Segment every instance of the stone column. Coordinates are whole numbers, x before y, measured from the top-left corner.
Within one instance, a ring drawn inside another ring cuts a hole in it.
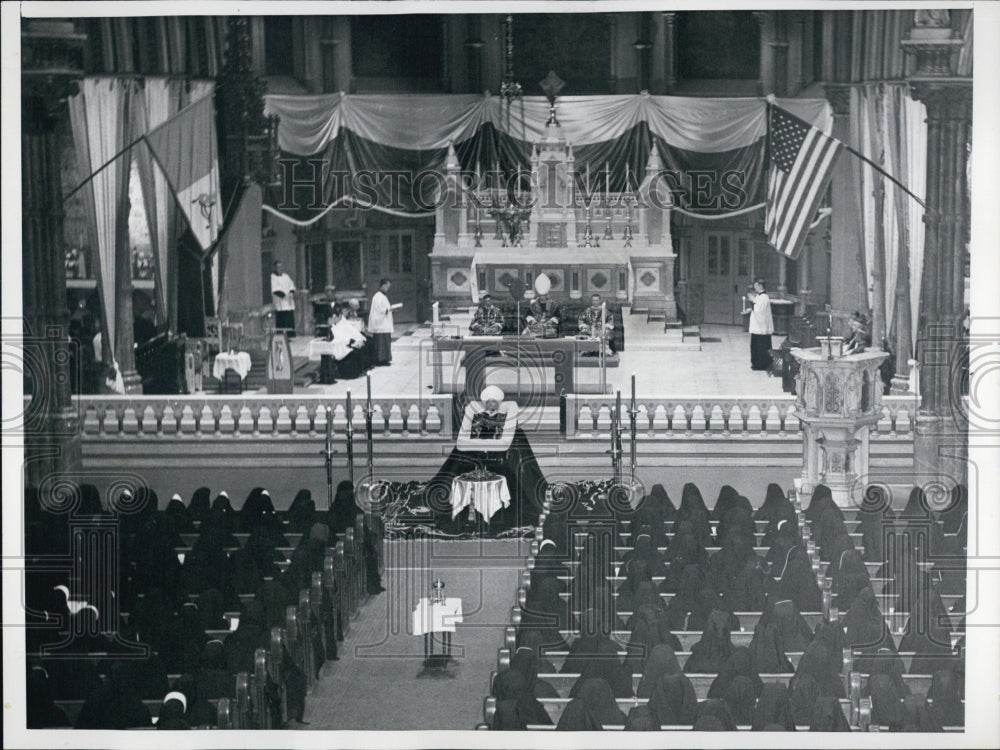
[[[675,63],[676,35],[675,24],[677,12],[662,12],[661,16],[664,24],[664,44],[662,49],[664,94],[672,94],[677,84]]]
[[[904,51],[916,57],[916,73],[909,78],[913,95],[927,107],[927,171],[924,260],[917,339],[920,368],[920,405],[916,426],[914,468],[919,481],[965,482],[967,470],[967,432],[959,417],[958,363],[962,361],[965,345],[962,332],[964,312],[964,266],[969,229],[969,215],[967,167],[972,118],[972,79],[955,76],[954,54],[963,43],[947,25],[947,14],[930,26],[918,16],[915,27],[903,43]]]
[[[77,81],[82,75],[86,34],[78,34],[72,21],[26,20],[22,32],[22,181],[24,386],[33,399],[24,413],[25,483],[45,490],[47,481],[52,482],[72,476],[80,464],[79,418],[71,400],[69,318],[66,302],[65,258],[59,127],[67,119],[66,100],[77,92]]]

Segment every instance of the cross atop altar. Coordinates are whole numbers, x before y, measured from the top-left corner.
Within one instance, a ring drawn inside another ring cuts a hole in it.
[[[655,145],[651,149],[644,174],[636,174],[625,165],[625,189],[611,192],[612,165],[579,164],[558,120],[552,116],[541,139],[532,145],[529,171],[504,175],[497,164],[464,172],[453,148],[449,147],[445,171],[445,199],[438,202],[433,250],[431,255],[433,298],[458,306],[477,303],[481,294],[489,293],[501,299],[509,299],[508,287],[515,278],[523,282],[531,299],[533,281],[543,272],[551,281],[551,296],[560,300],[588,300],[592,293],[631,306],[634,311],[665,310],[668,320],[676,318],[673,284],[675,258],[670,235],[670,212],[668,195],[650,196],[650,177],[662,169]]]

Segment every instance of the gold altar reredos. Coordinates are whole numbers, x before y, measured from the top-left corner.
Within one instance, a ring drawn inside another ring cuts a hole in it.
[[[591,198],[589,209],[572,176],[576,168],[572,145],[565,138],[558,123],[547,125],[545,137],[532,148],[530,191],[512,194],[518,206],[526,207],[517,217],[507,193],[483,176],[479,207],[465,195],[460,201],[461,168],[453,149],[449,149],[446,171],[447,200],[439,201],[431,260],[433,298],[457,305],[476,303],[480,294],[487,293],[509,298],[508,283],[516,277],[526,285],[530,297],[533,280],[543,272],[551,280],[551,295],[558,299],[585,299],[595,293],[631,306],[634,311],[665,311],[667,321],[677,319],[673,287],[676,255],[671,241],[669,195],[662,185],[655,198],[649,194],[650,177],[662,168],[654,145],[644,174],[628,176],[637,189],[630,193],[609,193],[604,172],[590,177]],[[519,225],[511,232],[511,222],[493,208],[503,210]]]

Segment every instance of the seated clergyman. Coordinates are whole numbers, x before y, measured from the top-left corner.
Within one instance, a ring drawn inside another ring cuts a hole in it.
[[[487,294],[482,297],[470,327],[470,332],[474,335],[499,335],[503,328],[503,314],[499,307],[495,305],[491,295]]]
[[[526,316],[527,325],[523,334],[539,337],[557,337],[560,321],[560,311],[558,305],[547,295],[541,295],[529,302],[530,314]]]
[[[505,394],[496,386],[489,386],[481,393],[481,400],[484,406],[484,410],[473,417],[470,435],[471,439],[490,440],[498,440],[502,437],[507,415],[499,410]]]
[[[581,334],[597,339],[604,338],[610,335],[614,328],[614,321],[613,312],[607,310],[600,295],[595,293],[591,298],[591,306],[584,310],[578,319],[579,330]]]

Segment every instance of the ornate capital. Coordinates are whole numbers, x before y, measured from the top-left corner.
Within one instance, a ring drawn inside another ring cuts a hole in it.
[[[850,86],[846,84],[827,84],[823,87],[827,99],[830,103],[835,115],[845,115],[849,114],[850,97]]]
[[[954,37],[950,28],[932,27],[934,28],[916,28],[911,31],[908,37],[900,42],[902,48],[905,53],[914,57],[916,61],[916,70],[914,75],[919,77],[930,76],[950,76],[955,74],[958,53],[964,43],[963,39]]]
[[[972,79],[930,80],[911,79],[911,93],[914,98],[924,103],[927,107],[928,121],[957,120],[971,121],[972,111]]]
[[[24,22],[21,33],[22,99],[24,109],[23,116],[26,131],[48,131],[54,124],[54,120],[62,110],[67,99],[78,92],[77,82],[84,74],[84,45],[86,41],[86,34],[77,33],[73,21],[66,21],[37,19]]]

